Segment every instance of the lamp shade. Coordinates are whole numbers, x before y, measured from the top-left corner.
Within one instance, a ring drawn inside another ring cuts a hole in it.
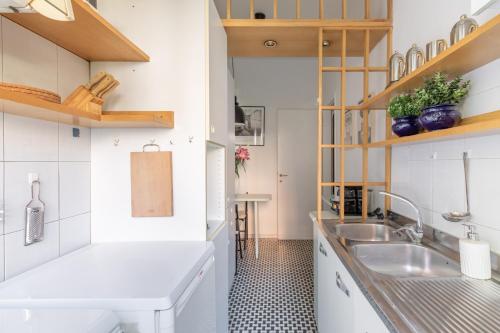
[[[245,122],[245,117],[243,109],[240,107],[236,97],[235,98],[235,123],[244,124]]]
[[[36,11],[42,15],[54,20],[65,21],[74,21],[74,15],[71,0],[32,0],[29,5]]]

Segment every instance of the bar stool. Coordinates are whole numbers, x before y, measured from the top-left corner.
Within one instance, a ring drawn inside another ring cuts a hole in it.
[[[244,202],[244,210],[240,210],[237,204],[235,208],[236,214],[236,219],[240,232],[243,233],[243,242],[245,251],[247,249],[248,233],[248,202]],[[241,223],[243,223],[243,228],[241,227]]]

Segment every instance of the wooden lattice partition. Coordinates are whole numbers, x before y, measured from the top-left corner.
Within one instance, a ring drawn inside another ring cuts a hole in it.
[[[383,186],[388,192],[390,188],[391,164],[391,146],[385,146],[385,182],[370,182],[368,177],[369,165],[368,160],[370,145],[368,141],[368,132],[369,128],[368,113],[379,111],[362,108],[358,105],[346,105],[346,76],[348,72],[363,72],[363,100],[369,100],[369,78],[371,73],[378,72],[385,72],[388,81],[388,60],[392,52],[392,28],[358,27],[329,27],[319,29],[318,48],[318,138],[317,154],[318,156],[317,167],[317,214],[321,219],[323,188],[336,186],[340,187],[340,219],[344,220],[345,192],[345,186],[362,186],[362,194],[363,198],[362,215],[363,221],[368,217],[368,187]],[[370,35],[376,30],[384,29],[387,35],[386,67],[370,67]],[[348,67],[347,62],[347,35],[352,30],[363,31],[364,37],[363,67]],[[358,144],[345,144],[346,114],[347,110],[358,110],[365,113],[362,131],[363,141]],[[336,67],[324,66],[324,45],[325,35],[330,31],[339,31],[341,35],[341,45],[340,66]],[[324,110],[340,112],[340,143],[323,144],[323,114]],[[362,149],[362,182],[345,182],[345,175],[346,149]],[[323,81],[325,72],[337,72],[341,74],[340,87],[340,103],[334,106],[324,105],[323,98],[324,88]],[[333,182],[323,182],[323,149],[338,149],[340,153],[340,176],[338,180]],[[386,138],[391,136],[391,119],[386,115]],[[389,209],[391,201],[385,200],[385,208]],[[369,15],[369,12],[364,14]]]

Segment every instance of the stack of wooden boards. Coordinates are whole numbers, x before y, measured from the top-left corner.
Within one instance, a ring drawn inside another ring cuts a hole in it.
[[[3,90],[15,92],[19,92],[25,94],[54,103],[61,103],[61,97],[57,94],[53,92],[46,90],[32,87],[24,85],[11,83],[2,82],[0,85],[0,89]]]

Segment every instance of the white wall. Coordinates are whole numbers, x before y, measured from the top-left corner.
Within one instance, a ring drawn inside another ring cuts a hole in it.
[[[500,167],[500,135],[483,135],[474,137],[461,137],[451,140],[421,144],[397,146],[393,147],[392,166],[392,190],[415,200],[424,210],[424,222],[436,228],[457,236],[463,237],[463,228],[461,224],[447,222],[440,216],[444,211],[465,211],[465,201],[462,160],[462,152],[467,151],[470,155],[470,196],[472,219],[481,238],[488,240],[496,253],[500,253],[500,222],[496,209],[500,196],[498,171]],[[448,38],[450,29],[462,13],[469,13],[469,1],[463,0],[434,1],[430,0],[420,1],[418,6],[409,6],[405,0],[394,1],[394,49],[404,52],[414,41],[423,48],[427,41],[440,38]],[[465,79],[471,79],[472,87],[469,97],[460,109],[464,117],[498,110],[500,103],[500,83],[498,76],[500,69],[500,59],[465,75]],[[393,200],[393,209],[397,212],[415,218],[414,214],[405,206]],[[474,17],[482,24],[499,10],[487,10],[479,17]],[[437,19],[428,19],[431,12],[436,14]]]
[[[90,243],[90,129],[80,128],[80,138],[72,137],[72,126],[15,116],[8,113],[0,113],[0,201],[5,209],[5,221],[0,223],[0,281],[8,278]],[[2,81],[29,85],[57,92],[64,99],[75,87],[89,80],[89,64],[82,59],[4,18],[1,18],[1,42],[3,47],[0,53],[2,64]],[[24,247],[24,208],[31,198],[31,190],[28,181],[28,173],[38,173],[41,184],[41,199],[45,204],[45,241]],[[28,106],[2,101],[2,111]]]
[[[144,49],[151,57],[150,63],[92,63],[92,74],[105,69],[113,74],[121,83],[115,94],[109,98],[105,106],[107,110],[155,110],[173,110],[175,114],[175,129],[103,129],[93,130],[92,137],[92,218],[93,222],[92,233],[93,241],[156,240],[204,240],[206,236],[205,185],[205,136],[206,78],[205,28],[206,20],[205,1],[173,1],[147,0],[135,3],[133,7],[127,2],[116,0],[101,0],[98,5],[100,12],[121,31]],[[162,218],[132,218],[130,209],[130,182],[129,155],[131,151],[140,151],[143,144],[154,138],[163,150],[173,150],[174,216]],[[121,140],[117,147],[113,143],[115,139]],[[188,139],[193,136],[192,144]]]

